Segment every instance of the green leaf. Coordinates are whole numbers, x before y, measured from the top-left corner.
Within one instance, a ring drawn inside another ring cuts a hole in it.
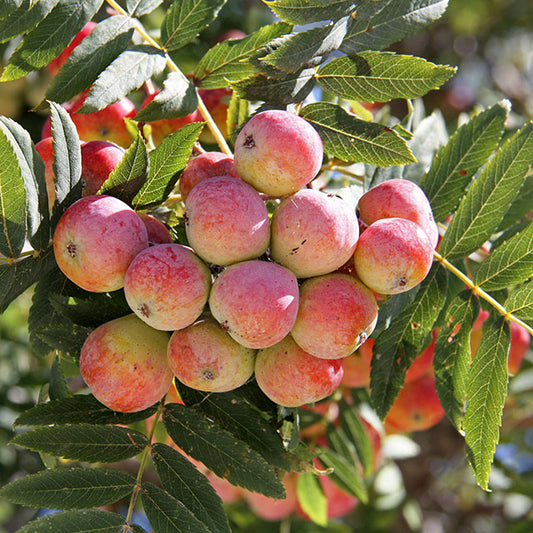
[[[219,533],[230,532],[229,522],[221,500],[207,478],[201,473],[196,468],[184,455],[166,445],[155,443],[152,447],[152,458],[163,487],[169,494],[180,502],[199,520],[203,523],[209,531]]]
[[[357,498],[364,504],[368,503],[368,490],[356,466],[341,455],[336,453],[332,449],[327,449],[319,455],[320,461],[328,468],[332,468],[333,472],[330,475],[332,480],[345,492]]]
[[[93,85],[80,110],[81,113],[89,113],[98,111],[119,100],[138,88],[153,76],[160,74],[166,68],[166,57],[163,51],[151,45],[132,45],[129,49],[123,52],[111,62],[107,68],[100,74]]]
[[[0,246],[0,254],[14,259],[20,256],[25,242],[26,234],[26,194],[24,180],[15,148],[12,146],[11,135],[5,132],[3,127],[0,127]]]
[[[106,69],[127,47],[130,41],[135,23],[131,18],[121,15],[115,15],[101,21],[81,42],[72,52],[66,62],[52,80],[46,92],[46,99],[58,102],[66,102],[92,85],[102,71]]]
[[[145,183],[133,200],[133,204],[136,209],[160,203],[169,195],[178,178],[178,173],[184,169],[190,157],[193,147],[197,140],[203,127],[204,122],[187,124],[176,132],[166,137],[160,145],[150,153],[148,176]]]
[[[509,293],[504,305],[506,310],[514,315],[518,318],[523,320],[533,325],[533,281],[531,281],[513,290]]]
[[[117,514],[105,511],[90,509],[91,510],[68,511],[47,515],[31,522],[19,529],[17,533],[119,533],[123,531],[126,524],[125,518]]]
[[[276,49],[264,57],[258,59],[286,72],[295,72],[304,67],[319,65],[331,52],[337,50],[345,37],[351,18],[349,17],[344,17],[334,23],[332,23],[322,26],[314,27],[308,30],[299,32],[293,35],[283,43]]]
[[[177,2],[173,2],[167,12],[163,20],[161,27],[161,40],[164,44],[164,48],[168,51],[172,51],[181,48],[190,42],[215,19],[221,7],[225,4],[226,0],[184,0]]]
[[[368,102],[385,102],[397,98],[412,99],[423,96],[428,92],[441,86],[453,75],[455,69],[449,66],[433,64],[421,58],[387,52],[376,52],[368,51],[356,55],[339,57],[327,63],[318,70],[317,77],[319,84],[323,89],[347,99]]]
[[[357,53],[366,50],[381,50],[398,41],[408,36],[416,33],[429,24],[439,19],[447,8],[448,0],[379,0],[375,2],[366,2],[362,10],[358,10],[356,18],[341,48],[347,54]]]
[[[235,82],[249,77],[257,73],[256,68],[247,60],[270,41],[291,31],[292,26],[282,22],[264,26],[247,37],[240,39],[222,41],[208,50],[195,67],[194,78],[201,88],[224,88],[231,82]]]
[[[50,239],[49,214],[46,183],[43,163],[36,151],[28,132],[16,122],[5,117],[0,117],[0,126],[9,141],[18,160],[19,167],[23,178],[26,196],[27,228],[27,238],[35,250],[42,251],[48,247]]]
[[[527,218],[531,211],[531,207],[533,204],[533,174],[529,174],[525,179],[521,189],[506,212],[498,228],[498,232],[502,231]]]
[[[145,183],[148,170],[148,155],[146,146],[140,131],[135,139],[131,144],[121,160],[103,184],[97,194],[105,194],[117,197],[126,203],[130,205],[133,199]]]
[[[42,452],[67,459],[98,463],[102,462],[107,463],[116,462],[136,455],[142,451],[148,444],[146,437],[139,432],[118,426],[101,426],[86,424],[70,424],[53,427],[43,427],[18,435],[13,439],[13,443],[31,450]]]
[[[0,0],[0,14],[1,12],[0,18],[6,17],[10,15],[21,6],[23,0]]]
[[[440,254],[450,260],[463,257],[473,252],[487,240],[497,228],[503,216],[520,189],[533,159],[533,123],[529,122],[509,139],[483,169],[477,179],[473,182],[466,195],[461,202],[439,246]]]
[[[60,0],[41,0],[37,2],[33,0],[23,0],[19,7],[15,11],[8,14],[0,20],[0,43],[6,42],[17,36],[28,32],[32,29],[45,18],[58,2]]]
[[[434,360],[435,384],[440,402],[447,416],[458,431],[462,431],[466,393],[466,380],[471,361],[471,354],[470,335],[473,324],[479,312],[479,301],[472,291],[466,290],[455,297],[447,307],[443,323],[436,340]]]
[[[488,291],[502,289],[516,285],[530,278],[533,272],[533,222],[530,222],[527,227],[496,248],[491,250],[491,252],[480,264],[479,268],[475,270],[472,280],[475,284]]]
[[[230,432],[260,454],[271,464],[286,471],[290,468],[281,439],[276,429],[260,416],[258,410],[232,392],[226,393],[220,393],[215,395],[202,393],[185,387],[178,383],[178,391],[185,404],[203,413],[216,422],[222,428]]]
[[[373,349],[374,356],[372,361],[370,386],[371,392],[371,402],[379,417],[384,419],[405,381],[405,374],[412,362],[416,354],[420,353],[429,334],[433,328],[446,299],[447,278],[446,271],[437,264],[434,264],[429,274],[421,284],[413,303],[401,312],[392,322],[389,328],[383,331],[376,339]]]
[[[251,101],[256,100],[263,101],[272,106],[284,107],[292,103],[297,103],[303,101],[309,94],[312,90],[315,84],[314,76],[315,72],[313,68],[305,68],[295,73],[285,74],[280,71],[274,76],[272,76],[261,73],[230,84],[235,92],[241,97]]]
[[[507,392],[508,377],[507,360],[510,344],[510,329],[508,324],[502,316],[495,319],[489,317],[483,324],[481,340],[469,371],[467,379],[467,386],[466,411],[463,425],[468,458],[477,482],[484,490],[488,490],[488,484],[490,471],[496,446],[498,442],[502,413]]]
[[[264,0],[264,2],[277,16],[286,21],[295,24],[303,25],[324,20],[336,20],[354,11],[354,2],[351,0],[279,0],[268,1]]]
[[[489,160],[490,156],[497,147],[501,137],[509,110],[509,105],[508,101],[502,101],[477,115],[458,129],[451,137],[448,143],[438,153],[430,169],[419,183],[431,203],[435,220],[442,221],[455,209],[476,171]]]
[[[149,14],[157,8],[162,2],[162,0],[126,0],[126,6],[129,14],[132,16],[138,17]]]
[[[139,112],[135,118],[138,121],[151,121],[163,119],[181,118],[193,112],[198,106],[198,97],[194,85],[180,72],[171,72],[164,81],[162,90],[157,94],[151,102]]]
[[[143,483],[141,489],[141,493],[144,510],[149,520],[151,525],[157,533],[208,533],[211,531],[199,520],[178,500],[163,490],[150,483]]]
[[[227,112],[227,130],[230,137],[234,141],[241,127],[248,119],[250,115],[250,101],[243,99],[236,94],[232,93]]]
[[[415,161],[413,156],[405,141],[394,131],[389,128],[376,123],[370,123],[359,119],[348,113],[340,106],[325,102],[308,104],[302,109],[301,116],[313,124],[318,131],[324,144],[325,152],[344,161],[362,162],[379,166],[385,166],[405,164]]]
[[[60,358],[58,354],[55,354],[53,362],[50,370],[49,389],[49,396],[51,400],[55,400],[72,396],[63,372]]]
[[[101,506],[113,503],[131,493],[135,484],[135,478],[129,474],[116,470],[109,470],[97,468],[71,468],[65,469],[44,470],[32,475],[28,475],[9,484],[0,489],[0,495],[15,504],[55,509],[78,509]]]
[[[272,497],[281,498],[285,496],[284,489],[272,466],[267,463],[260,455],[247,445],[227,431],[221,428],[207,417],[202,415],[197,411],[178,404],[167,404],[163,417],[166,428],[173,441],[189,455],[202,462],[218,476],[228,480],[229,482]]]
[[[72,39],[95,14],[99,9],[104,0],[61,0],[54,8],[23,40],[11,56],[8,63],[3,72],[0,81],[8,81],[20,78],[46,65],[66,48]]]
[[[155,413],[157,406],[151,407],[145,410],[133,413],[122,413],[111,410],[102,404],[91,395],[82,395],[78,394],[71,397],[63,398],[39,404],[21,414],[14,422],[14,426],[44,426],[88,423],[96,425],[111,424],[130,424],[147,418]]]
[[[328,522],[327,513],[327,499],[317,478],[312,472],[303,472],[298,475],[297,486],[297,491],[298,501],[302,509],[309,517],[313,522],[319,525],[325,526]]]

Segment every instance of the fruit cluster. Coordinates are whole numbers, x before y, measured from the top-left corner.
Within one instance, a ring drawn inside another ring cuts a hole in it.
[[[174,243],[163,230],[163,237],[154,235],[147,222],[158,223],[157,219],[143,218],[121,200],[86,189],[86,195],[67,209],[56,226],[53,250],[60,269],[72,281],[89,292],[123,291],[132,314],[101,325],[89,335],[82,349],[80,361],[81,374],[94,395],[107,406],[119,411],[141,410],[158,401],[167,392],[174,376],[187,386],[203,391],[222,392],[239,387],[254,375],[259,386],[270,399],[283,406],[294,407],[324,399],[340,385],[343,377],[343,360],[367,340],[376,325],[378,310],[376,295],[394,294],[408,290],[424,280],[431,266],[438,233],[427,198],[417,185],[407,180],[391,180],[374,187],[360,198],[357,208],[344,198],[315,189],[310,184],[322,168],[323,152],[321,138],[312,125],[292,112],[273,110],[257,113],[245,124],[236,139],[234,158],[210,151],[193,157],[180,177],[179,188],[185,204],[185,223],[188,245]]]

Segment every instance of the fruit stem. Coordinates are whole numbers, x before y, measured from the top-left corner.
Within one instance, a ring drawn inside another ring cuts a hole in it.
[[[515,322],[525,328],[529,333],[533,335],[533,328],[515,316],[490,295],[478,286],[474,284],[472,280],[442,256],[436,251],[434,251],[434,256],[437,261],[451,272],[462,281],[477,295],[486,301],[496,309],[507,320]]]
[[[222,152],[229,155],[233,155],[230,148],[204,103],[197,90],[198,108],[208,127],[214,137]],[[165,49],[150,36],[142,24],[135,18],[135,28],[147,43],[156,48],[164,52],[167,64],[170,70],[181,74],[181,71],[174,61],[170,57]],[[121,7],[115,0],[106,0],[108,5],[122,15],[130,16],[128,12]]]

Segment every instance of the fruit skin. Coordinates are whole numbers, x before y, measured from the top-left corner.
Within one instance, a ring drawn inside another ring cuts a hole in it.
[[[415,183],[406,179],[391,179],[377,185],[365,193],[359,200],[357,210],[359,219],[367,226],[380,219],[397,217],[410,220],[418,224],[427,234],[433,247],[436,247],[439,236],[438,228],[433,217],[431,205],[423,190]]]
[[[373,338],[369,338],[352,354],[342,360],[344,369],[344,375],[342,381],[342,385],[353,388],[360,388],[364,387],[368,388],[370,385],[370,374],[373,351],[373,346],[375,341]]]
[[[55,202],[56,197],[55,182],[55,174],[53,166],[54,158],[53,140],[51,136],[42,139],[35,144],[35,148],[43,161],[45,169],[45,178],[49,209],[51,211]]]
[[[336,196],[330,195],[311,189],[303,189],[288,197],[283,199],[274,211],[271,222],[271,259],[292,270],[299,279],[323,275],[338,269],[353,255],[359,235],[359,229],[355,211],[348,202]]]
[[[179,180],[179,190],[183,201],[185,202],[191,189],[200,182],[208,178],[220,176],[227,176],[240,179],[234,165],[233,156],[215,151],[202,153],[190,159]]]
[[[58,265],[67,278],[85,290],[92,292],[104,292],[117,290],[123,287],[127,268],[136,255],[148,246],[148,235],[145,225],[135,211],[119,199],[105,195],[92,195],[80,199],[69,207],[62,215],[55,229],[53,240],[54,253]]]
[[[346,274],[333,273],[305,280],[300,287],[299,310],[291,334],[296,343],[303,349],[314,356],[329,359],[343,358],[353,353],[371,334],[377,322],[378,310],[377,304],[372,292],[358,280]]]
[[[120,162],[125,154],[125,150],[121,147],[113,143],[106,141],[95,140],[86,142],[81,145],[83,190],[82,196],[94,195],[98,192],[111,173]]]
[[[170,232],[166,225],[154,216],[144,213],[138,213],[145,225],[148,233],[148,237],[150,245],[159,244],[167,244],[173,242]]]
[[[265,253],[270,241],[270,226],[267,208],[261,197],[251,186],[240,180],[225,176],[219,176],[204,180],[193,188],[187,198],[186,205],[186,230],[188,241],[197,254],[207,262],[223,266],[259,257]]]
[[[394,217],[378,220],[369,226],[360,236],[354,255],[354,262],[356,274],[364,284],[374,291],[381,294],[395,294],[407,291],[420,283],[427,275],[432,265],[433,257],[433,248],[426,234],[418,224],[406,219]]]
[[[102,403],[111,409],[122,412],[134,412],[146,409],[161,399],[168,391],[171,385],[173,376],[167,361],[166,352],[169,337],[167,333],[152,329],[132,314],[105,323],[91,332],[82,347],[79,364],[82,377],[94,396]]]
[[[228,266],[213,283],[209,298],[209,305],[212,315],[236,341],[249,348],[264,348],[274,345],[286,336],[294,325],[298,309],[298,283],[291,271],[275,263],[258,260],[252,260]]]
[[[172,334],[168,347],[168,357],[170,366],[177,379],[189,387],[198,390],[209,392],[227,392],[243,385],[253,375],[255,359],[255,350],[244,347],[231,338],[212,317],[206,317],[199,320],[193,324]]]
[[[236,138],[234,156],[236,169],[243,180],[255,187],[258,191],[274,196],[283,196],[294,193],[310,182],[318,173],[321,167],[323,158],[323,146],[319,135],[310,123],[293,113],[281,110],[268,110],[253,116],[244,126]]]
[[[320,400],[328,396],[337,389],[342,379],[343,369],[341,360],[333,360],[317,358],[306,352],[298,346],[289,334],[275,345],[258,351],[256,358],[255,375],[259,387],[273,402],[286,407],[297,407]]]
[[[431,371],[434,358],[436,337],[437,333],[435,330],[432,334],[432,340],[428,346],[421,353],[417,355],[408,369],[405,376],[405,382],[412,381]]]
[[[232,95],[232,91],[225,88],[220,88],[216,89],[200,89],[198,92],[208,111],[225,139],[229,138],[227,123],[227,114],[230,100]],[[216,144],[216,140],[209,128],[206,125],[202,131],[199,138],[200,142],[208,144]]]
[[[201,314],[207,302],[211,283],[211,272],[205,263],[189,248],[180,244],[172,243],[151,246],[139,252],[131,262],[127,270],[124,282],[124,293],[129,306],[139,318],[154,328],[167,331],[185,328],[194,322]]]

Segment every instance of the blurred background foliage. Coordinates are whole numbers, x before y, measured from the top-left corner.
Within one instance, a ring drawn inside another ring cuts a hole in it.
[[[531,349],[519,374],[512,378],[491,484],[493,491],[487,494],[477,487],[467,464],[462,439],[446,420],[430,430],[405,437],[389,437],[385,443],[385,462],[375,478],[369,505],[359,505],[349,517],[336,525],[324,528],[305,522],[268,523],[257,519],[241,501],[227,507],[234,531],[238,533],[282,532],[309,533],[343,532],[500,533],[525,533],[533,531],[533,360]],[[458,66],[458,74],[441,89],[428,94],[424,101],[427,114],[439,108],[452,132],[460,120],[462,113],[471,113],[507,97],[513,104],[509,127],[515,127],[533,117],[533,2],[521,0],[451,0],[446,15],[430,28],[391,47],[396,52],[420,56],[435,62]],[[42,469],[42,457],[7,444],[13,436],[12,424],[17,415],[36,403],[46,390],[52,359],[39,359],[30,352],[27,325],[31,290],[17,299],[0,318],[0,483]],[[180,50],[175,59],[186,72],[226,29],[238,29],[250,33],[270,20],[270,11],[258,0],[229,0],[217,20],[192,45]],[[0,84],[0,113],[21,122],[37,143],[45,116],[31,110],[42,100],[50,76],[44,69],[21,80]],[[0,533],[15,531],[33,516],[34,510],[20,508],[0,499]],[[157,28],[163,11],[157,10],[144,21],[147,28]],[[0,61],[6,60],[17,42],[0,46]],[[402,103],[391,102],[392,112],[400,118],[406,111]]]

